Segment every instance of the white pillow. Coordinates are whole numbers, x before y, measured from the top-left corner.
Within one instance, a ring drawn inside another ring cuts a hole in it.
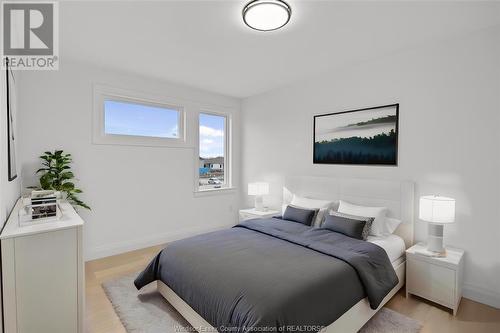
[[[341,200],[340,201],[338,212],[352,215],[366,217],[370,217],[374,218],[370,231],[370,235],[377,236],[382,236],[386,231],[386,215],[387,207],[377,207],[363,206],[357,205]]]
[[[320,227],[322,223],[326,213],[328,209],[332,206],[333,202],[326,200],[322,200],[300,197],[294,194],[291,203],[291,205],[308,209],[320,209],[316,215],[312,225],[316,227]]]
[[[402,221],[398,219],[394,218],[386,217],[385,221],[386,221],[385,225],[384,226],[384,234],[389,235],[389,234],[393,234],[394,232],[401,223]]]

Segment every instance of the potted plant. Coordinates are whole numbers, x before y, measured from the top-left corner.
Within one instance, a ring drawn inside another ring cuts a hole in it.
[[[58,192],[66,198],[66,200],[74,206],[80,206],[90,210],[91,208],[85,203],[78,198],[78,194],[82,193],[82,190],[76,187],[74,183],[75,176],[71,170],[72,159],[71,154],[62,152],[64,150],[56,150],[53,152],[47,151],[39,157],[41,158],[43,167],[37,170],[35,174],[41,174],[39,181],[40,185],[39,188],[46,190],[53,190]]]

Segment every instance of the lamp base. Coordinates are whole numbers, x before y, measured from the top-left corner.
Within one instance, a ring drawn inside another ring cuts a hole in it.
[[[255,210],[260,211],[265,211],[265,209],[263,203],[263,197],[264,196],[258,195],[256,196],[255,197]]]
[[[443,243],[443,225],[439,224],[428,224],[428,232],[427,251],[436,255],[433,256],[445,256],[446,252]]]

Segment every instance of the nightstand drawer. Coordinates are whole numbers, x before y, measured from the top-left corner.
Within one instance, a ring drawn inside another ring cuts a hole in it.
[[[408,292],[450,307],[454,306],[455,302],[456,271],[448,268],[440,266],[421,260],[413,258],[413,256],[408,256],[407,275],[407,286]]]

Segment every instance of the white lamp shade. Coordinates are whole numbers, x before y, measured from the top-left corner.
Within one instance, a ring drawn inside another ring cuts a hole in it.
[[[433,223],[444,224],[453,223],[455,220],[455,199],[446,197],[436,196],[423,196],[420,198],[419,211],[419,218],[422,220]]]
[[[252,183],[249,183],[248,186],[248,195],[267,195],[269,192],[269,183],[263,182],[256,182]]]

